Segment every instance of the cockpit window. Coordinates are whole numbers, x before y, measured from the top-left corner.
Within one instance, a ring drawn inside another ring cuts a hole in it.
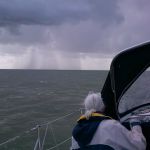
[[[118,107],[119,111],[119,113],[122,113],[127,111],[128,110],[137,106],[139,106],[143,104],[150,103],[150,68],[148,68],[131,86],[126,92],[121,99]]]

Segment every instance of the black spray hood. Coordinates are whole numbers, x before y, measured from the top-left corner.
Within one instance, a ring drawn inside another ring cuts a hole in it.
[[[103,100],[106,106],[106,110],[107,114],[111,116],[116,119],[118,119],[118,106],[120,99],[126,91],[134,82],[150,65],[150,42],[149,42],[133,47],[122,52],[115,57],[114,58],[111,64],[110,69],[110,70],[107,77],[101,92]]]

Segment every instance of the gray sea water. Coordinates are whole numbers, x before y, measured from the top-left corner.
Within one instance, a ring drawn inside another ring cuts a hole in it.
[[[0,146],[0,150],[28,150],[33,149],[36,141],[37,135],[37,131],[30,132],[27,134],[22,134],[25,132],[39,124],[45,123],[49,121],[55,120],[57,118],[73,112],[73,111],[78,109],[82,106],[83,100],[88,93],[88,91],[93,90],[99,92],[103,85],[108,71],[69,71],[29,70],[0,70],[0,143],[4,142],[11,138],[19,135],[19,138],[7,144]],[[52,127],[49,127],[47,137],[45,141],[44,149],[47,149],[64,140],[71,136],[71,130],[76,120],[80,113],[76,113],[69,117],[58,121],[53,124]],[[70,141],[69,141],[59,147],[54,148],[58,150],[64,149],[62,150],[69,149]],[[42,140],[45,128],[42,126],[41,138],[41,142]]]
[[[71,135],[72,129],[77,119],[80,115],[80,111],[75,111],[82,107],[83,101],[88,92],[92,90],[93,91],[100,92],[102,88],[106,78],[108,71],[61,71],[39,70],[0,70],[0,146],[0,150],[33,150],[38,136],[37,130],[30,130],[39,125],[44,124],[52,121],[57,120],[48,126],[44,125],[40,127],[40,142],[42,143],[46,129],[47,127],[47,133],[43,150],[47,150],[55,145],[59,145],[58,147],[54,147],[53,150],[66,150],[70,148],[71,142],[70,140],[67,140]],[[119,112],[123,112],[132,108],[136,106],[150,102],[150,72],[146,71],[142,76],[138,78],[136,82],[129,88],[122,98],[119,105]],[[64,118],[58,119],[63,116],[70,114],[71,112],[72,114]],[[2,145],[1,144],[10,139],[12,140]],[[16,137],[14,140],[10,138]],[[61,143],[66,140],[67,142]]]

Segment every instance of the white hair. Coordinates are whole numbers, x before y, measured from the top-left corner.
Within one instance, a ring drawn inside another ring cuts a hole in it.
[[[96,111],[104,112],[105,107],[103,101],[101,97],[101,94],[99,93],[90,92],[87,97],[86,97],[84,102],[85,108],[85,116],[88,120],[89,118],[93,112],[98,112]]]

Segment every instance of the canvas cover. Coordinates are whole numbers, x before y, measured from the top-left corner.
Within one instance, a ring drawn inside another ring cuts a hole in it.
[[[118,119],[118,105],[121,97],[132,84],[150,65],[150,42],[146,42],[148,43],[145,43],[135,47],[133,47],[122,52],[115,57],[112,62],[110,68],[110,70],[107,77],[104,85],[101,92],[103,100],[106,106],[106,110],[107,114],[116,119]]]

